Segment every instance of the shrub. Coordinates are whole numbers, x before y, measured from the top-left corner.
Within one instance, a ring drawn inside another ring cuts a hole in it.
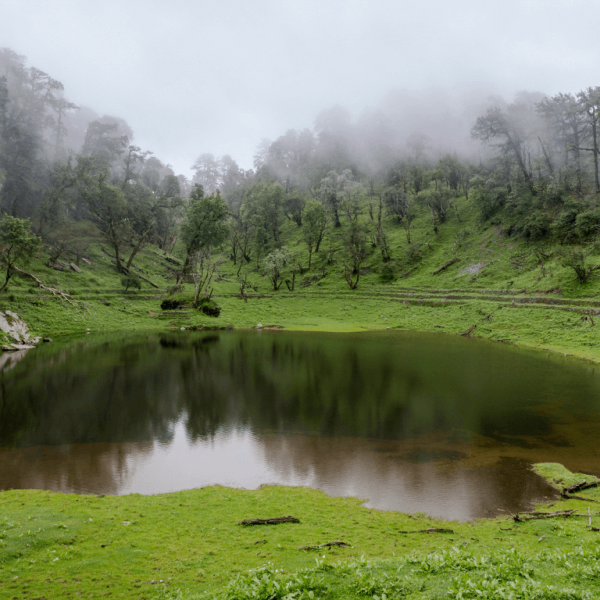
[[[220,316],[221,309],[213,300],[209,300],[205,298],[201,298],[196,304],[195,307],[201,312],[207,315],[207,316],[218,317]]]
[[[140,291],[141,287],[141,281],[137,275],[131,273],[121,278],[121,284],[127,292],[129,288],[134,288]]]
[[[180,309],[193,304],[193,297],[189,295],[177,294],[167,296],[161,303],[161,310],[171,310]]]

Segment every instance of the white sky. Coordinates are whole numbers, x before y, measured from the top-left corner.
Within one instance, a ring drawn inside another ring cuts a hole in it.
[[[28,57],[28,62],[62,82],[69,100],[126,120],[135,132],[135,142],[185,174],[200,152],[229,153],[245,168],[251,168],[253,152],[262,137],[274,139],[290,128],[312,127],[316,113],[339,102],[357,114],[364,107],[377,105],[389,90],[400,88],[417,91],[432,88],[459,90],[494,89],[507,96],[524,89],[553,93],[575,91],[600,84],[600,0],[302,0],[169,0],[0,0],[0,45]]]

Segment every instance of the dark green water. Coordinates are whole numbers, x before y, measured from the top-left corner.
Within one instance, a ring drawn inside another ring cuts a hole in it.
[[[597,441],[600,430],[600,370],[588,364],[478,341],[442,335],[393,332],[350,334],[233,331],[97,336],[44,346],[25,355],[6,357],[0,376],[0,488],[39,488],[81,493],[159,493],[217,483],[252,489],[266,482],[312,486],[335,495],[358,495],[377,508],[425,512],[450,518],[469,519],[527,507],[534,500],[552,495],[552,490],[528,469],[531,462],[550,461],[588,472],[600,471]]]

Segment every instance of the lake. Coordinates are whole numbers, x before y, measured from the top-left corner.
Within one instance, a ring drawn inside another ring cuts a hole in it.
[[[253,489],[263,484],[310,486],[331,494],[365,498],[369,507],[427,514],[461,520],[495,516],[531,507],[533,502],[555,497],[553,489],[529,468],[534,462],[560,462],[570,469],[599,474],[600,369],[591,364],[479,340],[438,334],[391,331],[349,334],[273,331],[178,332],[95,335],[45,345],[25,354],[2,355],[0,369],[0,489],[31,488],[90,494],[161,493],[216,484]]]

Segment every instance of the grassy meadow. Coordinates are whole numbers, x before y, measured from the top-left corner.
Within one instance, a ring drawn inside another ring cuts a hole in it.
[[[237,598],[511,598],[561,599],[597,598],[600,593],[600,541],[594,527],[600,526],[599,487],[580,492],[589,500],[564,500],[537,507],[542,512],[576,510],[574,516],[515,522],[510,514],[504,518],[462,523],[444,521],[423,515],[366,509],[357,498],[332,498],[317,490],[266,486],[256,491],[212,487],[154,496],[80,496],[32,490],[15,490],[0,492],[0,589],[2,598],[61,598],[65,597],[146,599]],[[588,476],[573,474],[557,464],[536,465],[537,470],[557,486],[575,484]],[[243,519],[291,515],[301,522],[259,526],[238,526]],[[336,541],[348,546],[300,549]],[[431,528],[451,530],[446,532],[420,533]]]

